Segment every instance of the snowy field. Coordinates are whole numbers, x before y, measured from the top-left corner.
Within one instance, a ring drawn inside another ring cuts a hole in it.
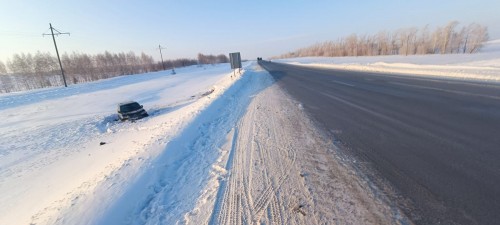
[[[170,71],[120,77],[62,88],[43,89],[26,92],[4,94],[0,95],[0,194],[0,224],[84,224],[89,223],[123,192],[123,188],[128,185],[139,172],[148,167],[165,148],[166,144],[173,138],[218,96],[235,81],[228,64],[211,66],[181,68],[176,75],[170,75]],[[121,123],[116,121],[116,103],[134,99],[142,104],[151,116],[133,123]]]
[[[379,72],[401,74],[421,75],[428,76],[437,76],[458,79],[471,79],[475,80],[500,82],[500,40],[494,40],[486,43],[480,53],[474,54],[422,55],[400,56],[374,56],[352,57],[313,57],[295,58],[274,60],[272,61],[308,66],[362,71],[373,72]]]

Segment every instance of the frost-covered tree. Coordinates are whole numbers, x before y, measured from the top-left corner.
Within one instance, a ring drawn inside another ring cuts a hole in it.
[[[429,32],[428,25],[427,25],[422,29],[420,29],[416,43],[416,49],[415,54],[423,55],[424,54],[429,54],[433,53],[431,47],[431,40]]]
[[[144,72],[149,72],[154,71],[154,65],[155,63],[153,57],[142,52],[141,55],[141,63],[144,70]]]
[[[30,53],[26,54],[24,53],[20,53],[22,54],[14,54],[12,58],[8,63],[8,67],[11,72],[15,74],[23,74],[27,75],[29,74],[33,74],[34,70],[33,64],[34,66],[34,64],[32,55]]]
[[[38,75],[48,75],[56,73],[55,71],[59,70],[58,69],[58,63],[56,58],[51,56],[50,53],[42,53],[39,51],[37,51],[33,58],[34,73]]]
[[[214,55],[205,55],[201,53],[198,53],[198,57],[197,55],[199,65],[200,64],[212,64],[221,63],[225,63],[229,62],[229,60],[227,56],[223,54],[220,54],[216,56]]]
[[[223,54],[221,54],[217,56],[217,63],[225,63],[229,62],[229,60],[227,56]]]
[[[390,36],[388,32],[386,31],[380,31],[376,36],[376,41],[377,51],[377,55],[389,55],[391,51],[390,46]]]
[[[401,29],[399,32],[399,38],[400,48],[399,53],[403,55],[407,55],[411,54],[411,55],[415,54],[415,49],[416,49],[415,45],[418,29],[416,28],[410,28],[406,29]]]
[[[1,60],[0,63],[0,75],[6,75],[7,73],[7,69],[5,65]]]
[[[489,37],[488,30],[486,26],[482,26],[474,23],[467,27],[467,32],[464,44],[463,51],[464,52],[470,53],[474,53],[478,51],[482,47],[484,42],[488,41]]]
[[[453,22],[449,22],[447,26],[446,26],[442,29],[441,38],[440,52],[441,54],[450,53],[452,52],[451,47],[450,49],[451,41],[450,41],[453,37],[453,35],[455,31],[456,26],[458,25],[458,21],[451,21]]]

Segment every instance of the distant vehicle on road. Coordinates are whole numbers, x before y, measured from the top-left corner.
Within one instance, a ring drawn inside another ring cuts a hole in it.
[[[138,103],[134,101],[129,101],[127,102],[120,103],[119,102],[117,112],[118,110],[118,116],[121,121],[129,120],[134,121],[149,116],[147,112],[144,110],[143,106]]]

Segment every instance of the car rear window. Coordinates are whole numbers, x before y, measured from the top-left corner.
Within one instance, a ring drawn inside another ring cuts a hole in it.
[[[141,107],[138,103],[134,102],[136,103],[131,103],[123,105],[120,106],[120,111],[123,112],[128,112],[140,109]]]

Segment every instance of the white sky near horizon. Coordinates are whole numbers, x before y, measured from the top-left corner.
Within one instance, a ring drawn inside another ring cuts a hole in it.
[[[71,32],[70,36],[57,37],[59,52],[82,52],[94,54],[106,51],[115,52],[144,52],[153,56],[159,60],[158,44],[167,48],[163,51],[165,59],[184,58],[196,58],[197,53],[218,54],[239,51],[245,59],[274,56],[319,42],[333,40],[352,34],[373,34],[381,30],[394,31],[400,28],[431,26],[429,27],[443,26],[454,19],[464,25],[474,22],[488,26],[491,39],[500,38],[500,14],[496,12],[500,7],[500,1],[486,0],[451,0],[435,1],[427,0],[415,1],[389,0],[371,1],[367,0],[345,1],[320,0],[316,1],[295,0],[283,1],[267,1],[263,0],[245,1],[224,0],[214,1],[122,1],[118,0],[100,1],[96,0],[80,1],[49,0],[45,1],[29,0],[10,1],[0,0],[0,60],[4,62],[15,53],[34,53],[38,51],[55,53],[52,39],[48,36],[42,37],[42,33],[49,31],[49,23],[62,32]]]

